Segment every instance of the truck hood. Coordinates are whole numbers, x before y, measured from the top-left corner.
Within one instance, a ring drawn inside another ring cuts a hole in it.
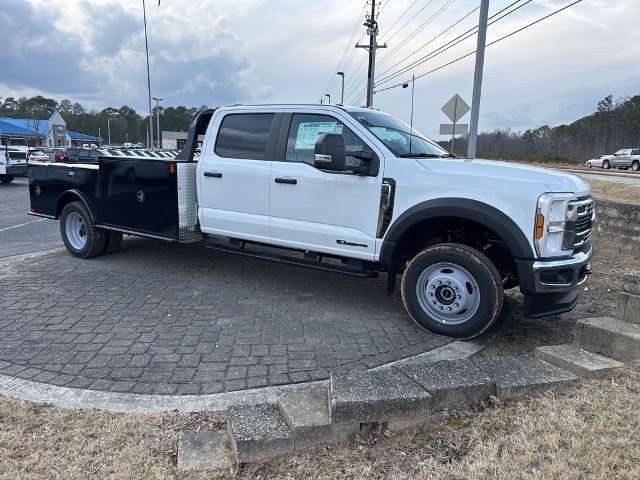
[[[538,189],[544,184],[545,192],[554,192],[573,193],[579,197],[591,195],[591,186],[583,179],[577,175],[568,173],[553,169],[531,166],[511,162],[477,159],[472,160],[466,159],[452,159],[417,159],[421,166],[430,171],[439,172],[459,173],[468,176],[491,178],[494,182],[515,180],[536,185]]]

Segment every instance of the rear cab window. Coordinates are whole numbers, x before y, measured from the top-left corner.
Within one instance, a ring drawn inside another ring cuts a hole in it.
[[[236,159],[269,160],[270,141],[276,117],[275,113],[233,113],[225,116],[222,120],[217,136],[214,151],[219,157]]]

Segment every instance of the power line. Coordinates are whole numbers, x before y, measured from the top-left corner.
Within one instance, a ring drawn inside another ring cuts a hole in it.
[[[354,28],[344,49],[337,66],[335,69],[336,72],[342,70],[343,70],[343,63],[344,61],[350,46],[351,46],[360,25],[361,20],[365,14],[367,5],[367,1],[365,1],[363,6],[360,12]],[[321,95],[327,92],[331,87],[331,92],[335,89],[335,85],[336,77],[333,73],[329,82]]]
[[[382,58],[381,58],[379,63],[381,64],[393,56],[394,53],[398,51],[411,40],[435,19],[441,15],[445,10],[453,4],[457,0],[447,0],[445,4],[441,8],[435,12],[424,22],[399,44],[390,51]]]
[[[442,45],[426,55],[412,62],[406,66],[401,68],[397,71],[379,80],[378,84],[383,84],[407,72],[413,68],[430,60],[472,37],[477,34],[478,24],[472,28],[461,34],[450,41]],[[517,0],[490,17],[493,20],[487,24],[491,25],[509,16],[533,1],[534,0],[528,0],[502,15],[501,14],[518,3],[523,0]]]
[[[584,0],[577,0],[567,5],[518,29],[487,44],[486,47],[489,47],[509,38],[533,26],[566,10],[583,1]],[[438,71],[458,62],[476,53],[476,49],[445,64],[438,67],[415,77],[416,80]],[[408,82],[402,82],[376,91],[376,93],[399,87]]]
[[[428,54],[416,60],[394,72],[384,77],[384,75],[390,72],[393,68],[412,56],[418,51],[434,41],[440,34],[435,37],[401,61],[397,63],[392,67],[383,72],[382,77],[375,85],[381,85],[393,79],[410,70],[414,67],[422,64],[459,44],[475,35],[479,25],[477,25],[466,31],[449,41],[445,43]],[[489,25],[497,22],[510,15],[534,0],[528,0],[500,17],[500,15],[524,0],[516,0],[493,15],[489,18],[494,20]],[[471,11],[467,16],[472,13]]]
[[[478,5],[472,10],[454,23],[442,31],[426,43],[421,46],[412,53],[400,60],[380,74],[383,76],[405,61],[413,56],[417,53],[431,44],[436,40],[442,36],[450,31],[478,10],[481,7]]]
[[[406,14],[419,0],[414,0],[410,5],[396,20],[387,30],[387,34],[393,30],[393,29]]]
[[[385,38],[385,42],[388,42],[393,38],[400,32],[409,24],[423,11],[435,0],[429,0],[426,5],[425,5],[419,10],[406,22],[397,30],[394,34],[387,38]]]

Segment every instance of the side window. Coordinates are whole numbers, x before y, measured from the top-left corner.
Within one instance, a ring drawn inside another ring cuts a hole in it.
[[[632,155],[636,156],[640,155],[640,149],[636,149],[632,151],[631,154]]]
[[[352,167],[360,164],[360,159],[349,155],[349,153],[361,152],[368,149],[365,143],[354,133],[340,121],[332,117],[324,115],[308,114],[294,114],[292,117],[287,144],[285,160],[292,162],[301,162],[314,165],[314,154],[315,144],[319,136],[325,133],[331,133],[342,134],[345,141],[345,145],[347,153],[347,167]]]
[[[257,114],[231,114],[224,117],[218,133],[215,148],[215,152],[218,156],[226,158],[242,159],[263,160],[267,158],[267,147],[272,126],[275,115],[270,113],[264,114],[261,113]]]

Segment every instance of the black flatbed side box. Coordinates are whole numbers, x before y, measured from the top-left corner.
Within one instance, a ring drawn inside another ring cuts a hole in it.
[[[56,216],[60,213],[57,205],[63,195],[71,193],[83,195],[91,209],[97,226],[143,236],[186,242],[196,241],[202,238],[197,221],[197,204],[195,178],[196,163],[171,159],[155,158],[108,157],[100,156],[97,164],[49,164],[45,167],[38,166],[30,171],[30,187],[33,212]],[[41,189],[39,196],[35,190],[39,185]]]

